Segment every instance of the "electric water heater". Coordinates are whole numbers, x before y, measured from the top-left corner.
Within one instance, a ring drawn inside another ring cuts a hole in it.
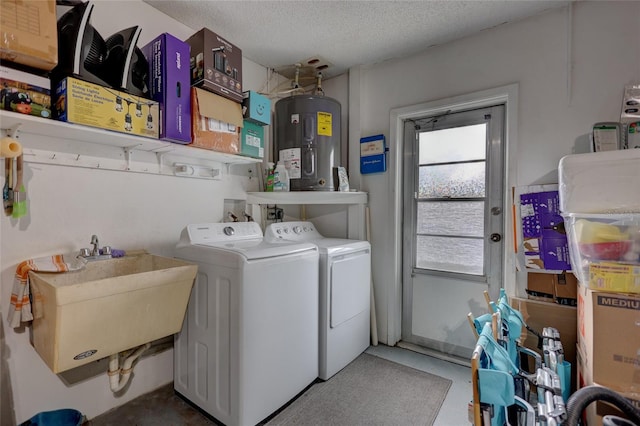
[[[274,162],[282,161],[289,172],[290,184],[290,191],[334,191],[333,174],[333,168],[341,165],[341,106],[339,102],[329,97],[310,95],[298,95],[281,99],[275,103],[274,150]]]

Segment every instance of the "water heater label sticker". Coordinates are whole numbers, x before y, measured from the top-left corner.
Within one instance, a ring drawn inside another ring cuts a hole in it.
[[[319,136],[325,136],[332,137],[332,114],[325,112],[317,112],[317,131]]]
[[[284,164],[288,172],[290,179],[301,179],[301,148],[291,148],[289,149],[280,150],[279,154],[279,158]]]
[[[291,124],[299,124],[300,121],[299,114],[292,114],[291,117]]]

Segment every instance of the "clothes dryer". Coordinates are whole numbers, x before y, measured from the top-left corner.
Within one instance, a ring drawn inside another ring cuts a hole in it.
[[[318,273],[320,290],[319,366],[319,379],[327,380],[360,355],[370,345],[370,273],[371,267],[370,244],[366,241],[347,239],[324,238],[311,222],[297,221],[270,224],[265,231],[265,241],[312,242],[317,245],[320,253],[320,260]]]
[[[259,225],[254,222],[194,224],[183,229],[175,256],[196,263],[198,270],[182,329],[175,339],[174,356],[174,388],[177,393],[226,425],[255,425],[276,411],[312,383],[318,377],[318,249],[310,241],[272,244],[265,241]]]

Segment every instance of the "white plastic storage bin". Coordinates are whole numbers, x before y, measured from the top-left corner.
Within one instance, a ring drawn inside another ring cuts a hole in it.
[[[558,164],[560,209],[564,213],[621,213],[636,212],[640,214],[640,192],[637,185],[640,180],[640,149],[633,149],[580,154],[574,154],[563,157]]]
[[[582,284],[596,290],[617,291],[631,293],[640,293],[640,213],[620,214],[586,214],[570,213],[564,215],[569,245],[570,256],[574,272]]]

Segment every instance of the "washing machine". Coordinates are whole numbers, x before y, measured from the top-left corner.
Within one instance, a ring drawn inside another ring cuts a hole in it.
[[[318,378],[318,314],[319,300],[318,279],[319,251],[314,244],[304,241],[272,244],[264,240],[260,226],[254,222],[227,223],[193,224],[183,229],[175,256],[198,264],[198,271],[181,331],[175,338],[174,353],[174,388],[177,393],[217,420],[229,426],[255,425],[276,411]]]
[[[320,289],[319,302],[319,379],[327,380],[360,355],[370,345],[370,287],[371,253],[370,244],[366,241],[347,239],[324,238],[310,221],[274,223],[269,225],[265,231],[265,241],[312,242],[318,246],[320,257],[318,278]]]

